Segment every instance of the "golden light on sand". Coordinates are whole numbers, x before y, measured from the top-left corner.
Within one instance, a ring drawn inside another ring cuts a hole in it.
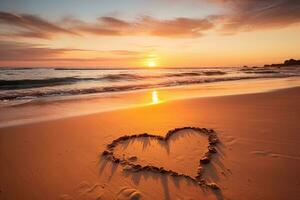
[[[157,104],[161,101],[160,100],[158,96],[158,94],[156,90],[153,90],[151,94],[152,96],[152,104]]]

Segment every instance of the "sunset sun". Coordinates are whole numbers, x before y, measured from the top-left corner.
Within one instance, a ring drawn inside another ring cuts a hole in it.
[[[155,54],[151,54],[147,55],[147,56],[144,61],[144,65],[148,67],[149,68],[154,68],[158,66],[158,56]]]
[[[151,61],[147,61],[147,67],[152,68],[157,66],[156,62],[153,60],[149,60]]]

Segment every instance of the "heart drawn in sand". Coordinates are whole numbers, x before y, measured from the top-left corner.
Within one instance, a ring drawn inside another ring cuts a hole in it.
[[[217,185],[213,183],[208,183],[204,180],[203,175],[203,165],[209,164],[213,154],[217,153],[216,146],[219,141],[216,132],[212,129],[193,127],[184,127],[182,128],[178,128],[168,131],[165,137],[146,133],[141,134],[127,135],[122,136],[117,139],[113,140],[112,143],[108,144],[106,150],[103,151],[102,156],[106,159],[118,164],[122,165],[124,170],[134,173],[135,172],[150,172],[168,175],[175,177],[182,177],[187,179],[199,185],[204,187],[208,187],[214,189],[220,189]],[[161,166],[156,166],[149,164],[145,165],[136,163],[135,160],[139,158],[134,155],[134,159],[126,158],[116,154],[115,149],[120,145],[126,143],[130,145],[129,141],[133,141],[137,139],[148,139],[156,140],[159,142],[167,144],[171,138],[182,133],[183,130],[191,130],[200,135],[207,136],[208,145],[204,153],[200,156],[199,160],[199,164],[196,176],[189,175],[184,173],[180,173],[174,170],[166,169]]]

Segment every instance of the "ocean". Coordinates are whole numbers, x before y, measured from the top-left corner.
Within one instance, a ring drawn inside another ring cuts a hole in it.
[[[71,98],[80,95],[107,93],[115,93],[145,89],[180,86],[183,85],[198,84],[237,80],[267,78],[276,78],[298,76],[300,75],[300,71],[299,67],[289,67],[257,68],[243,67],[225,68],[220,67],[216,68],[204,68],[182,69],[90,69],[46,68],[4,68],[0,69],[0,106],[6,106],[25,103],[32,100],[56,97],[67,97]]]

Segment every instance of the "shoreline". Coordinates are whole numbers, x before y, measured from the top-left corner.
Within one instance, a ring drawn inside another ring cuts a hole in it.
[[[300,86],[300,77],[292,77],[290,78],[283,78],[244,80],[220,82],[214,83],[200,84],[184,86],[178,86],[170,88],[165,88],[147,89],[136,91],[106,94],[87,95],[80,97],[46,99],[34,101],[18,105],[0,108],[0,128],[40,122],[66,118],[82,116],[104,112],[108,112],[126,109],[141,107],[173,101],[200,98],[248,94],[262,93],[277,90],[296,87]]]
[[[118,199],[119,195],[124,193],[133,192],[145,200],[156,199],[222,199],[296,199],[300,198],[299,187],[300,168],[299,141],[299,120],[300,106],[298,102],[300,87],[261,93],[189,99],[167,102],[150,106],[126,109],[23,125],[5,128],[1,128],[0,141],[0,198],[11,199],[37,200],[42,199],[64,200],[75,199]],[[207,183],[220,187],[219,192],[203,189],[183,175],[176,177],[170,175],[178,172],[186,174],[196,174],[199,163],[199,155],[206,151],[207,143],[202,137],[198,138],[190,130],[179,130],[186,131],[171,137],[168,145],[144,138],[138,138],[126,143],[118,143],[115,152],[121,159],[124,153],[127,160],[132,160],[132,155],[137,156],[138,162],[145,166],[155,166],[148,170],[141,170],[136,172],[124,171],[123,166],[105,159],[100,156],[113,141],[128,135],[132,137],[144,133],[148,133],[158,138],[165,136],[168,131],[182,127],[194,127],[211,128],[215,130],[220,142],[216,147],[218,153],[212,156],[210,164],[203,166],[203,177]],[[161,166],[175,173],[155,173]],[[157,154],[164,159],[157,159]]]

